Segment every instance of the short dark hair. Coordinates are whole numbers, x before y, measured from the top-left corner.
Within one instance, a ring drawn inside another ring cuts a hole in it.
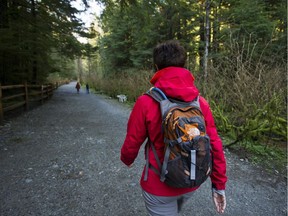
[[[169,40],[156,46],[153,51],[153,61],[154,65],[157,65],[157,69],[160,70],[166,67],[172,66],[179,67],[184,67],[186,62],[186,52],[183,46],[180,45],[179,41],[175,40]]]

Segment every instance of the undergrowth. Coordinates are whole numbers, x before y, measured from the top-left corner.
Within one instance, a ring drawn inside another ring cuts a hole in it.
[[[244,140],[240,142],[236,145],[227,147],[225,144],[231,142],[230,138],[224,137],[223,142],[224,147],[228,148],[230,151],[236,154],[242,159],[247,160],[253,164],[259,166],[264,170],[272,174],[280,175],[287,180],[287,149],[286,142],[277,142],[273,144],[266,145],[255,141]]]

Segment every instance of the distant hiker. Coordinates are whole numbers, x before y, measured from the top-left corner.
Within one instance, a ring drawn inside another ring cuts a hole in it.
[[[178,132],[178,139],[168,140],[164,138],[165,130],[163,133],[161,111],[159,103],[149,95],[145,94],[138,98],[133,108],[128,121],[126,137],[121,149],[121,161],[129,167],[132,166],[137,156],[143,142],[148,139],[145,150],[147,161],[142,173],[140,184],[142,188],[142,193],[146,208],[150,216],[177,216],[185,202],[195,193],[192,192],[199,188],[198,183],[188,187],[174,187],[168,184],[166,180],[171,172],[166,169],[170,164],[166,167],[162,166],[166,157],[165,150],[168,144],[172,147],[180,143],[184,146],[177,146],[183,156],[187,155],[191,156],[190,163],[184,175],[178,175],[174,176],[177,180],[181,179],[185,180],[188,175],[189,180],[193,180],[199,174],[193,174],[192,168],[202,169],[197,166],[198,162],[192,162],[199,159],[196,152],[200,151],[200,155],[203,150],[199,147],[194,150],[188,151],[181,147],[201,143],[200,136],[203,130],[208,135],[211,147],[203,151],[210,151],[212,162],[212,170],[207,170],[207,177],[209,174],[212,184],[212,198],[218,213],[224,213],[226,206],[226,201],[225,190],[227,178],[226,173],[226,162],[223,150],[222,141],[218,135],[213,116],[208,102],[200,95],[198,90],[194,84],[194,78],[190,71],[184,68],[186,60],[186,50],[176,41],[168,41],[155,47],[153,51],[153,61],[156,71],[150,82],[155,87],[161,90],[167,96],[170,101],[180,101],[184,104],[189,104],[193,101],[197,101],[200,107],[204,120],[204,126],[201,121],[187,128],[182,128],[181,125],[175,124],[170,128],[181,128]],[[174,158],[172,162],[176,161],[175,166],[182,162],[178,160],[182,156],[177,152],[170,152],[167,154],[174,154]],[[198,129],[199,123],[202,128],[200,132]],[[189,136],[195,137],[191,141]],[[154,155],[158,154],[158,160]],[[161,178],[163,173],[164,169],[164,178]],[[193,208],[197,208],[197,204],[195,204]],[[171,103],[167,101],[167,106]],[[178,122],[179,118],[174,120]],[[188,118],[188,122],[182,124],[190,123]]]
[[[86,87],[86,93],[89,94],[89,84],[87,82]]]
[[[77,89],[77,90],[78,95],[81,87],[81,86],[79,82],[78,81],[75,88]]]

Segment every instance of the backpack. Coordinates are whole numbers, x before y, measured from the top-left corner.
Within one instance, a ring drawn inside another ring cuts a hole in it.
[[[199,103],[199,96],[194,100],[188,103],[168,98],[166,96],[159,88],[153,87],[145,93],[150,96],[160,103],[162,119],[162,130],[164,134],[164,140],[165,146],[164,151],[164,159],[162,164],[161,164],[154,145],[149,138],[146,144],[146,164],[144,180],[147,180],[148,172],[148,168],[150,168],[160,176],[160,180],[170,186],[178,188],[187,188],[200,186],[208,177],[211,173],[212,169],[212,160],[210,143],[210,139],[206,133],[206,129],[204,117],[201,111]],[[150,164],[149,163],[149,155],[148,150],[151,147],[158,165],[158,169]]]

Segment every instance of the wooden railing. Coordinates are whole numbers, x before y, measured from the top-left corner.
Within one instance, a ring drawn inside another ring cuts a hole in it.
[[[24,107],[26,109],[24,110],[29,110],[29,107],[31,103],[35,102],[39,102],[42,104],[49,98],[53,95],[53,90],[59,86],[57,85],[51,85],[53,84],[45,85],[26,85],[28,84],[13,85],[1,86],[1,83],[0,85],[0,123],[2,122],[4,118],[4,114],[9,111],[14,110],[20,107]]]

